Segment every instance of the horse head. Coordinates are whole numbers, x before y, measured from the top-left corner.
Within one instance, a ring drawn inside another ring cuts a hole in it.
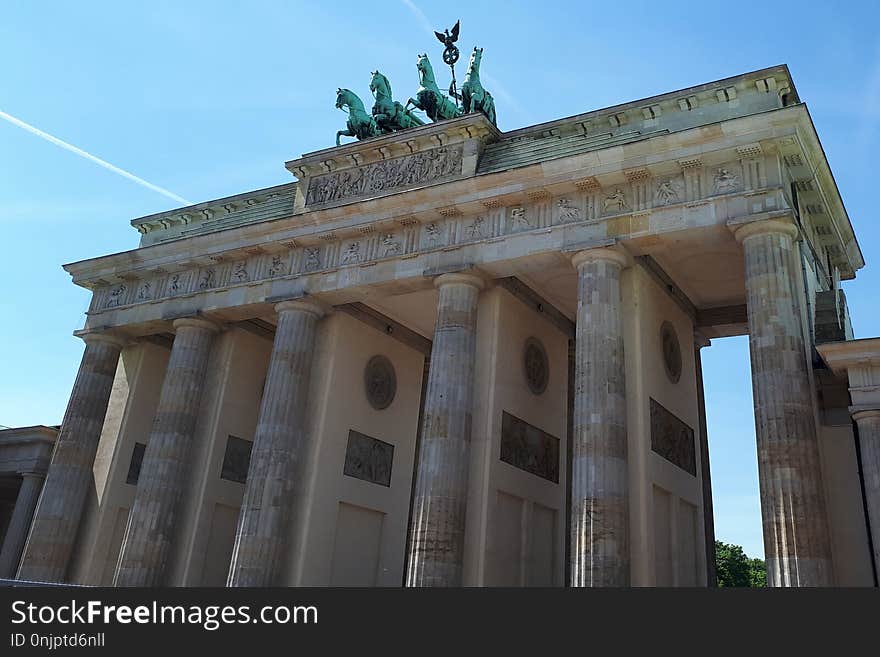
[[[340,109],[347,105],[349,107],[349,111],[360,112],[364,112],[364,106],[362,101],[355,93],[348,89],[340,88],[337,91],[336,107]]]
[[[418,54],[417,69],[420,74],[420,80],[433,80],[433,71],[427,53]]]
[[[483,49],[475,46],[471,54],[468,67],[468,72],[477,72],[479,71]]]
[[[392,95],[391,86],[389,80],[380,72],[377,70],[372,72],[372,76],[370,84],[370,91],[375,95],[380,93],[389,97]]]

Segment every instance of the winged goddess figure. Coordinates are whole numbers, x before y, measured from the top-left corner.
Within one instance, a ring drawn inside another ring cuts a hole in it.
[[[440,42],[444,44],[445,48],[442,55],[444,63],[450,66],[452,73],[452,80],[449,90],[450,95],[455,99],[457,105],[459,98],[458,92],[457,94],[454,66],[460,57],[460,52],[455,43],[458,40],[460,27],[460,20],[458,20],[451,30],[447,29],[444,34],[435,30],[435,34]]]

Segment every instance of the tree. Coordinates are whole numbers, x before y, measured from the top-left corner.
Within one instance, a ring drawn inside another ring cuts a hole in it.
[[[750,572],[749,573],[749,587],[762,588],[767,586],[766,577],[765,563],[762,559],[754,558],[749,561]]]
[[[749,559],[741,546],[726,543],[716,540],[715,545],[717,578],[719,587],[766,587],[765,564],[763,560],[756,558]]]

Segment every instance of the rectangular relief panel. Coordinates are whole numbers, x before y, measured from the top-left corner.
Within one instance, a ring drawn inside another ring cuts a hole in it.
[[[232,435],[228,436],[220,478],[234,482],[244,484],[246,480],[251,456],[252,442]]]
[[[352,169],[315,176],[309,179],[306,194],[306,205],[310,206],[379,195],[384,192],[424,184],[441,182],[460,175],[462,170],[463,151],[461,145],[442,147],[405,156],[371,163]]]
[[[126,480],[127,484],[136,486],[138,481],[146,446],[144,443],[136,442],[133,448]]]
[[[665,459],[692,475],[696,477],[696,460],[694,434],[694,430],[651,397],[650,401],[651,445],[653,451]]]
[[[502,419],[501,440],[501,460],[515,467],[557,484],[559,480],[559,459],[560,443],[559,439],[504,411]]]
[[[347,443],[344,467],[344,474],[359,479],[384,486],[390,487],[393,459],[394,445],[385,442],[360,433],[350,429]]]

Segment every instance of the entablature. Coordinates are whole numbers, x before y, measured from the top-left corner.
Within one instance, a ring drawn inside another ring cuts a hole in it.
[[[745,117],[509,171],[467,177],[370,200],[312,210],[283,219],[235,227],[66,266],[77,284],[95,290],[89,313],[98,315],[127,307],[201,295],[220,289],[249,288],[276,280],[302,278],[306,289],[315,275],[327,275],[341,287],[358,278],[349,271],[387,262],[414,260],[403,268],[412,276],[418,257],[466,250],[473,262],[479,262],[485,251],[502,255],[514,236],[553,234],[552,239],[531,240],[535,249],[557,249],[597,239],[648,241],[654,235],[790,210],[789,181],[813,171],[825,212],[801,220],[806,237],[819,230],[818,216],[833,218],[836,187],[829,188],[820,163],[814,162],[815,136],[804,106],[793,106],[760,116]],[[396,266],[379,269],[390,276],[400,275]],[[842,277],[854,274],[840,261]],[[853,246],[841,247],[841,253],[851,253]],[[841,224],[850,226],[844,213]]]

